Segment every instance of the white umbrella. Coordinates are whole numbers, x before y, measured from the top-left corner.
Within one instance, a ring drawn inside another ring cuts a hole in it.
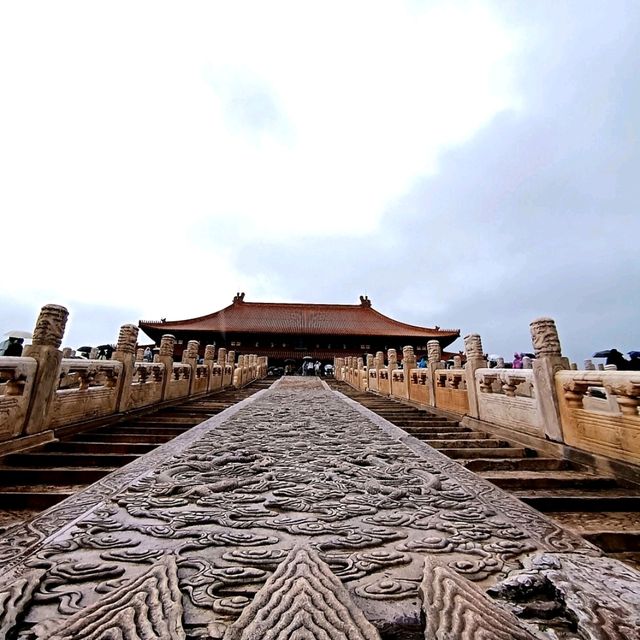
[[[30,332],[19,330],[12,330],[5,333],[2,337],[9,338],[13,338],[32,339],[32,333]]]

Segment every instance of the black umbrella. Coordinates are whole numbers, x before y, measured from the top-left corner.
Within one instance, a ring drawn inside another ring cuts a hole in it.
[[[629,351],[628,354],[630,358],[639,358],[640,356],[640,351]]]
[[[610,356],[613,351],[616,351],[613,349],[609,349],[607,350],[599,351],[595,353],[594,353],[592,357],[597,358],[606,358]]]

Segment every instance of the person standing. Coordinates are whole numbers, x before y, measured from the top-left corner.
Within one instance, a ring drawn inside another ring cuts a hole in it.
[[[22,355],[23,347],[23,339],[19,338],[9,337],[9,343],[6,348],[4,354],[6,356],[20,357]]]

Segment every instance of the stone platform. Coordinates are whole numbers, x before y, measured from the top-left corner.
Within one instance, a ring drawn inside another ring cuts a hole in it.
[[[26,639],[283,638],[626,638],[640,637],[640,572],[605,557],[593,546],[416,439],[313,378],[286,378],[196,427],[16,529],[0,543],[0,637]]]

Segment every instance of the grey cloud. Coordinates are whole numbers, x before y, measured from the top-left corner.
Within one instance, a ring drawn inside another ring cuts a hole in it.
[[[240,70],[230,70],[226,69],[211,72],[209,80],[211,86],[221,100],[227,122],[231,129],[256,137],[267,135],[286,140],[291,134],[290,124],[273,91],[263,81]]]
[[[379,309],[408,322],[458,327],[483,333],[486,349],[509,355],[529,348],[528,323],[537,316],[550,315],[557,320],[566,354],[577,360],[590,356],[591,351],[615,346],[625,350],[640,348],[639,265],[636,248],[640,232],[637,208],[640,201],[640,136],[640,6],[629,3],[498,3],[511,25],[529,35],[528,46],[514,67],[523,107],[518,112],[500,114],[470,141],[442,155],[436,176],[417,181],[403,197],[388,207],[381,233],[357,240],[337,239],[308,241],[305,246],[260,245],[247,247],[236,267],[261,272],[292,299],[349,302],[366,290]]]
[[[117,342],[119,328],[122,324],[129,323],[137,324],[140,317],[140,310],[128,307],[120,307],[96,305],[75,302],[70,304],[54,300],[46,300],[40,304],[27,304],[14,300],[0,297],[0,336],[7,331],[16,329],[32,331],[34,327],[41,307],[48,303],[61,304],[69,309],[69,316],[62,345],[74,348],[85,345],[95,346],[101,344]]]

